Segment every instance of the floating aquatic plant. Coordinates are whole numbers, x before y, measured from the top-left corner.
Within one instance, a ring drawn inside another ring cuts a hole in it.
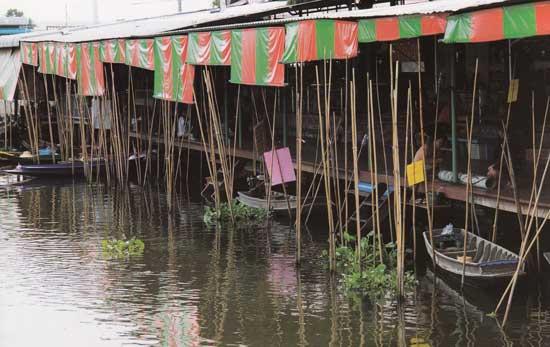
[[[249,207],[237,201],[233,201],[231,204],[231,211],[228,203],[221,203],[218,211],[216,208],[207,206],[203,217],[204,222],[208,225],[231,223],[231,212],[233,213],[234,219],[237,226],[250,226],[257,225],[265,221],[269,217],[270,213],[267,209],[261,209]]]
[[[361,272],[359,269],[359,263],[354,243],[355,237],[345,232],[344,237],[348,243],[337,247],[335,252],[336,264],[336,269],[340,276],[340,282],[346,290],[367,295],[372,298],[376,299],[380,299],[390,296],[396,295],[398,291],[398,287],[396,266],[397,262],[397,253],[395,243],[386,243],[383,252],[383,263],[379,262],[379,254],[373,251],[377,248],[374,245],[375,239],[373,231],[361,239]],[[404,278],[405,289],[411,289],[416,283],[414,276],[411,272],[406,272]],[[327,251],[324,250],[322,257],[328,259]]]
[[[139,239],[133,238],[128,240],[119,240],[115,239],[107,240],[102,240],[101,245],[104,254],[112,258],[124,258],[126,257],[142,255],[144,251],[145,246],[143,241]]]

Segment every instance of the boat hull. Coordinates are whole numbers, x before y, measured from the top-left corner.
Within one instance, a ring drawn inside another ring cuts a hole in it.
[[[274,192],[275,196],[269,202],[269,207],[267,199],[262,198],[254,197],[245,192],[238,192],[237,200],[243,204],[249,207],[261,209],[269,209],[275,213],[286,213],[290,207],[291,212],[294,213],[296,209],[297,204],[297,200],[295,196],[288,195],[288,200],[284,198],[284,195],[280,193]],[[303,207],[310,208],[313,204],[315,208],[316,207],[320,207],[325,205],[319,202],[315,203],[310,202],[303,202]]]
[[[5,170],[3,171],[10,174],[34,177],[84,177],[85,173],[85,164],[82,162],[76,162],[74,163],[46,164],[28,165],[18,165],[14,170]],[[103,165],[99,163],[93,163],[88,166],[91,170],[97,170]]]
[[[470,258],[463,264],[462,260],[457,259],[463,255],[463,247],[452,247],[444,250],[437,246],[442,229],[433,231],[434,239],[436,246],[435,252],[432,247],[429,236],[427,232],[423,233],[426,249],[430,258],[435,259],[435,264],[437,268],[444,271],[451,276],[457,276],[461,279],[464,270],[465,282],[470,285],[476,287],[499,286],[509,281],[512,277],[517,269],[519,258],[517,255],[493,243],[483,239],[471,233],[468,233],[468,241],[467,254]],[[455,228],[461,232],[457,239],[463,238],[463,234],[464,230]],[[520,275],[524,275],[524,265],[520,269]]]

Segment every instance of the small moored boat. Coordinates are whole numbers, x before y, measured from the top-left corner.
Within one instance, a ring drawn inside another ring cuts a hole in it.
[[[54,153],[53,157],[50,149],[40,149],[38,155],[33,155],[28,151],[23,152],[19,151],[0,151],[0,159],[1,159],[10,163],[31,164],[40,161],[41,164],[50,163],[56,161],[60,158],[58,153]]]
[[[269,202],[270,207],[269,209],[275,213],[279,212],[284,213],[288,211],[289,205],[292,212],[296,211],[297,201],[296,196],[291,195],[287,195],[287,200],[282,192],[271,191],[272,196]],[[268,200],[264,195],[263,197],[255,196],[250,192],[238,192],[237,200],[243,204],[249,207],[261,209],[268,209]],[[309,208],[312,204],[316,207],[326,206],[320,201],[313,202],[309,199],[302,202],[304,208]]]
[[[494,281],[511,278],[514,274],[517,268],[519,260],[518,255],[496,244],[482,238],[472,233],[468,232],[467,237],[467,245],[464,272],[465,277],[472,283],[479,279]],[[435,246],[435,253],[432,249],[428,230],[423,235],[427,251],[430,257],[435,256],[435,262],[436,266],[452,274],[462,276],[463,270],[463,263],[462,259],[464,255],[464,230],[457,228],[433,229],[433,242]],[[524,274],[524,265],[522,265],[520,274]]]
[[[85,168],[86,164],[82,161],[76,161],[72,162],[65,162],[54,164],[17,165],[16,169],[8,170],[4,170],[5,173],[35,177],[57,177],[64,176],[83,177],[85,174]],[[103,161],[95,160],[88,164],[87,163],[89,169],[94,170],[101,168]]]

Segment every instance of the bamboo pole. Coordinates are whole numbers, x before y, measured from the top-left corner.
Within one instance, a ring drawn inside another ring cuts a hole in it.
[[[520,260],[518,263],[514,276],[505,292],[502,296],[495,310],[497,312],[505,297],[509,290],[508,301],[502,324],[504,328],[506,324],[514,293],[518,275],[522,267],[525,260],[530,253],[531,248],[537,239],[541,230],[550,214],[550,210],[545,217],[542,225],[536,232],[535,236],[531,241],[530,245],[526,248],[527,243],[529,238],[529,234],[532,226],[533,218],[530,218],[527,229],[522,241],[519,254]],[[513,187],[515,184],[515,180],[513,177],[513,168],[507,135],[505,132],[504,137],[504,143],[506,151],[509,171]],[[545,167],[539,186],[536,199],[535,206],[537,205],[542,190],[546,175],[550,162],[550,154],[547,159]],[[535,210],[532,214],[536,214]],[[521,214],[521,211],[517,212]],[[528,211],[528,213],[532,211]]]
[[[380,262],[383,263],[383,243],[380,220],[379,207],[380,196],[380,192],[378,188],[378,165],[377,150],[374,120],[374,108],[373,89],[372,80],[368,77],[368,98],[367,96],[368,113],[367,113],[370,119],[370,127],[369,125],[370,136],[368,136],[372,139],[373,157],[373,179],[375,190],[375,196],[374,194],[375,201],[374,205],[375,209],[375,218],[378,241],[379,252],[380,256]],[[388,200],[390,196],[390,192],[387,188]]]
[[[362,270],[361,239],[360,213],[359,194],[359,181],[358,164],[357,141],[357,118],[356,111],[355,70],[352,71],[351,94],[351,119],[352,141],[353,174],[355,213],[356,240],[357,244],[356,249],[359,274]]]
[[[471,177],[471,148],[475,110],[475,102],[477,90],[478,66],[478,59],[476,58],[473,89],[473,95],[471,107],[471,111],[470,124],[468,124],[468,120],[466,120],[466,127],[468,139],[468,147],[467,151],[468,155],[467,164],[467,173],[466,196],[465,221],[463,245],[462,275],[461,278],[461,289],[464,285],[465,275],[466,255],[468,243],[468,222],[469,212],[470,194],[470,190],[472,186]],[[432,243],[432,248],[436,248],[433,245],[433,240]]]
[[[392,155],[393,159],[393,171],[395,192],[394,207],[395,218],[394,218],[396,237],[397,255],[397,280],[398,294],[399,298],[404,298],[404,259],[402,259],[402,254],[401,249],[404,248],[403,239],[403,230],[401,212],[401,179],[400,170],[399,147],[399,142],[397,122],[398,113],[397,110],[398,106],[397,102],[398,96],[399,68],[399,61],[396,61],[395,69],[395,73],[394,75],[393,56],[393,45],[391,43],[389,49],[390,60],[390,87],[392,107],[391,106],[392,116],[392,143],[393,151]]]
[[[302,147],[302,127],[303,89],[303,76],[300,72],[300,76],[299,86],[300,90],[299,94],[299,103],[297,103],[296,118],[296,150],[297,170],[296,193],[296,220],[295,224],[296,236],[296,263],[300,264],[301,260],[301,235],[302,213]],[[298,87],[298,81],[297,83],[297,89]],[[301,72],[303,72],[302,68]]]
[[[427,212],[428,224],[428,229],[430,237],[430,243],[432,247],[432,255],[434,268],[435,270],[435,249],[433,246],[433,228],[431,210],[430,205],[430,200],[433,201],[433,197],[432,195],[432,199],[429,199],[429,194],[427,178],[426,165],[427,153],[425,145],[424,131],[423,116],[423,103],[422,88],[421,65],[421,51],[420,40],[421,39],[417,38],[417,59],[418,81],[419,109],[419,119],[421,135],[421,146],[423,150],[424,154],[424,164],[423,168],[424,174],[424,180],[425,202]],[[435,166],[435,158],[431,158],[433,159],[432,165]],[[477,67],[476,69],[476,76],[477,74]],[[433,191],[431,194],[433,195]]]
[[[384,166],[385,181],[388,185],[390,182],[388,174],[388,163],[386,151],[386,145],[384,133],[383,129],[382,114],[381,108],[379,87],[378,70],[378,62],[375,65],[375,75],[376,93],[377,107],[379,126],[381,141]],[[393,240],[394,232],[393,228],[392,217],[391,219],[392,213],[392,207],[390,203],[387,204],[388,214],[389,218],[388,218],[390,229],[390,235],[392,242]]]
[[[51,154],[52,158],[52,162],[55,162],[55,145],[54,141],[52,124],[51,117],[51,111],[49,101],[48,85],[47,76],[49,75],[44,75],[43,78],[47,109],[48,123],[49,134],[50,140]],[[52,77],[52,81],[54,79],[53,75]],[[39,153],[36,154],[39,156]]]
[[[330,270],[334,272],[336,267],[335,258],[334,234],[331,198],[330,189],[330,179],[328,173],[328,169],[325,138],[325,132],[323,129],[323,121],[321,104],[319,70],[317,65],[316,68],[317,94],[317,103],[319,123],[321,144],[322,157],[324,174],[325,195],[327,206],[327,215],[329,231],[329,248]]]

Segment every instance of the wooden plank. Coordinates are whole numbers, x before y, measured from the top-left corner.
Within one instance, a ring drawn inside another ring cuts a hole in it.
[[[443,194],[447,199],[465,202],[466,198],[466,190],[464,185],[458,185],[437,181],[433,183],[433,191]],[[473,193],[475,205],[491,208],[496,208],[496,192],[479,189],[474,189]],[[501,195],[499,206],[499,210],[516,213],[516,208],[512,196]],[[202,152],[204,151],[204,147],[199,141],[175,140],[175,146]],[[550,201],[540,201],[536,212],[537,216],[543,218],[550,209]],[[238,158],[253,160],[254,158],[253,151],[242,149],[236,149],[235,153]],[[367,171],[359,171],[359,180],[371,184],[374,182],[372,173]],[[378,174],[377,179],[378,183],[385,183],[388,185],[393,185],[393,175]],[[317,166],[311,162],[303,161],[302,166],[302,171],[309,173],[314,173]],[[526,215],[529,201],[520,198],[522,209],[522,214]],[[147,141],[147,136],[142,134],[130,133],[131,137],[138,138]],[[163,138],[152,138],[153,143],[164,144]],[[418,186],[417,192],[424,192],[423,184]],[[345,172],[340,168],[340,178],[343,179]],[[402,177],[400,181],[402,187],[406,186]],[[431,181],[427,186],[432,187]],[[351,174],[348,179],[353,179]],[[217,149],[216,154],[220,155]],[[296,163],[294,165],[296,169]]]

